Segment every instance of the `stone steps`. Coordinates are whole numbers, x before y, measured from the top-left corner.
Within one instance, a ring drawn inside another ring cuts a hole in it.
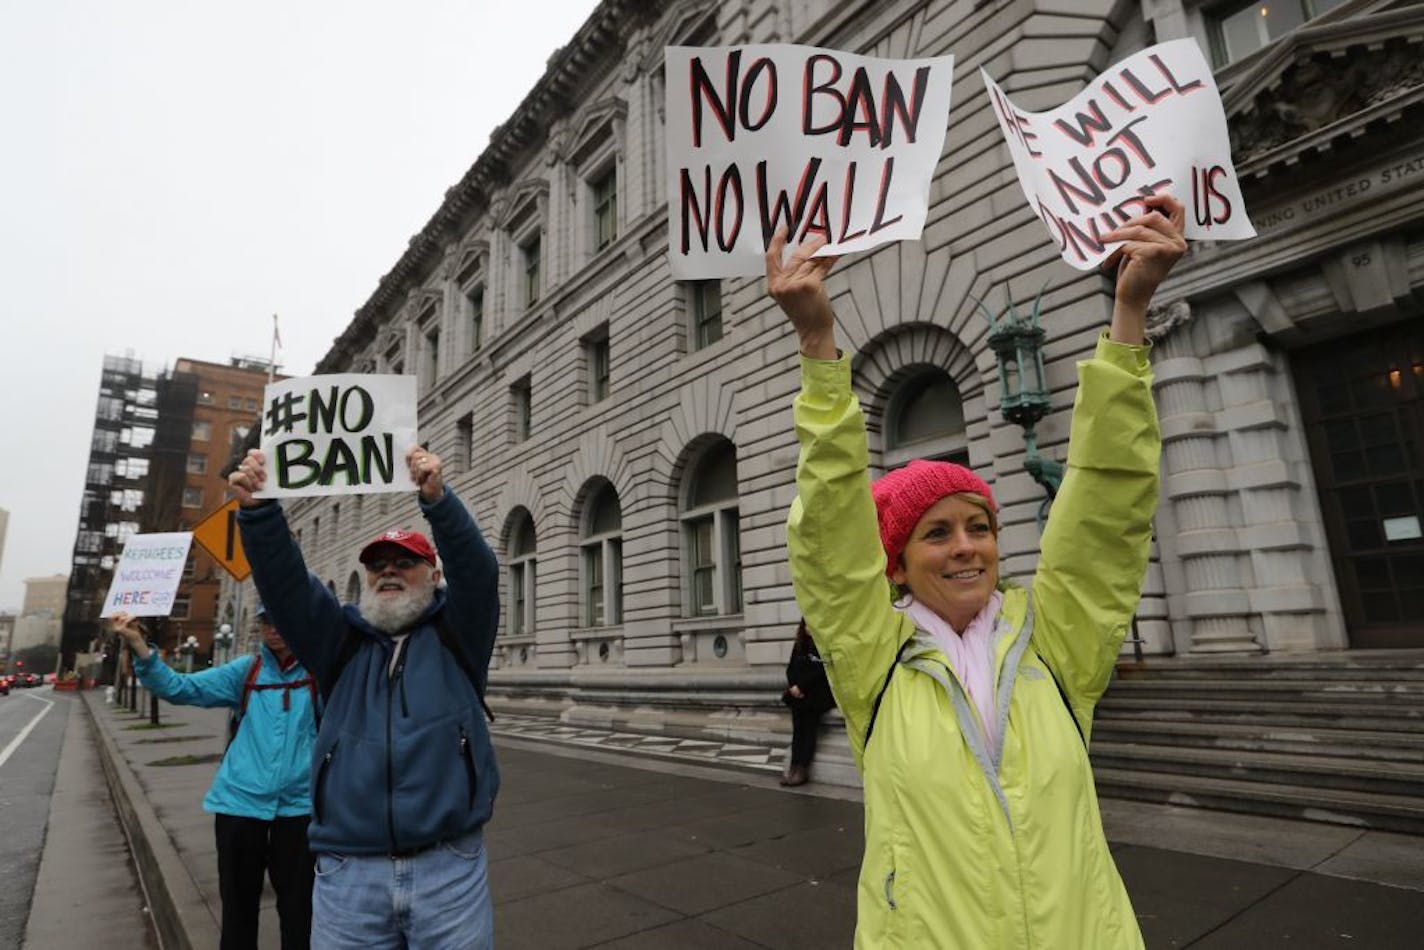
[[[1093,730],[1093,741],[1145,745],[1185,746],[1255,751],[1366,758],[1424,764],[1424,733],[1395,732],[1293,725],[1270,725],[1257,722],[1210,722],[1167,720],[1152,718],[1097,717]]]
[[[1123,664],[1097,709],[1091,753],[1101,795],[1326,821],[1424,834],[1424,651],[1392,651],[1385,653],[1318,654],[1307,657],[1210,657]]]
[[[1193,775],[1094,767],[1095,779],[1100,796],[1325,822],[1367,828],[1424,835],[1424,803],[1419,797],[1269,783]]]

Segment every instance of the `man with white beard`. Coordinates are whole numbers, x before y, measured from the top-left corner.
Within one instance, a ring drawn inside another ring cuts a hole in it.
[[[388,530],[358,553],[366,578],[359,605],[342,605],[318,577],[309,573],[279,504],[253,497],[266,483],[265,457],[252,450],[228,479],[241,507],[237,519],[258,592],[292,651],[319,682],[325,705],[312,758],[312,819],[308,838],[317,863],[312,916],[312,946],[323,948],[409,947],[413,950],[493,947],[493,920],[481,830],[491,814],[500,779],[481,706],[498,619],[497,568],[493,554],[464,505],[443,482],[440,458],[416,447],[405,458],[436,545],[418,531]]]

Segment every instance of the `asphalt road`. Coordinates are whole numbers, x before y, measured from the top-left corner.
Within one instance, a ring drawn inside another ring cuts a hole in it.
[[[0,950],[18,950],[22,943],[42,853],[55,777],[73,694],[55,694],[49,687],[14,690],[7,696],[0,696],[0,878],[6,885],[0,888]]]

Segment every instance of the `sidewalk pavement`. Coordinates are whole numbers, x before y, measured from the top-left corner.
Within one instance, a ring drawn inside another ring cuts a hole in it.
[[[854,927],[854,887],[863,838],[858,792],[840,787],[783,790],[776,785],[775,763],[735,748],[723,756],[716,743],[693,743],[680,759],[667,741],[650,754],[628,752],[629,741],[599,741],[596,732],[510,716],[495,725],[504,786],[487,836],[498,945],[502,950],[580,948],[671,950],[849,947]],[[1424,839],[1342,827],[1105,800],[1104,823],[1150,948],[1416,948],[1424,912]],[[159,765],[154,762],[174,756],[212,757],[223,750],[225,711],[163,706],[164,730],[126,729],[147,720],[85,695],[96,723],[121,814],[125,814],[158,926],[169,947],[217,947],[218,903],[212,820],[199,806],[214,768],[211,764]],[[262,911],[262,947],[277,948],[275,912],[269,900]]]

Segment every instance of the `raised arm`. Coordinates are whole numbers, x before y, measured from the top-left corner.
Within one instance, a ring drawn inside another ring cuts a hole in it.
[[[237,520],[245,553],[252,568],[254,582],[271,619],[295,657],[323,683],[347,630],[339,601],[316,576],[309,572],[279,503],[253,497],[266,483],[265,457],[259,450],[251,450],[229,478],[229,484],[240,505]]]
[[[1166,195],[1146,199],[1154,210],[1103,236],[1108,241],[1126,241],[1114,260],[1118,276],[1112,320],[1092,359],[1080,363],[1066,474],[1045,529],[1033,590],[1037,608],[1034,643],[1059,677],[1085,736],[1089,734],[1094,706],[1104,691],[1137,605],[1150,547],[1153,516],[1157,507],[1160,441],[1144,330],[1147,308],[1155,289],[1186,249],[1180,231],[1185,212],[1176,200]]]
[[[170,669],[149,646],[146,632],[139,620],[125,613],[117,613],[110,620],[113,630],[123,638],[134,656],[134,670],[143,686],[170,703],[203,707],[235,707],[240,701],[243,683],[248,667],[255,658],[242,658],[227,664],[191,674],[179,674]]]
[[[801,351],[801,389],[794,406],[796,431],[801,446],[797,472],[798,494],[788,518],[788,546],[794,590],[801,610],[817,644],[858,762],[863,753],[865,733],[874,700],[891,668],[899,646],[913,631],[891,607],[891,594],[868,477],[868,454],[863,416],[852,391],[849,359],[839,353],[834,338],[834,315],[823,281],[835,259],[810,257],[824,242],[814,241],[794,252],[783,262],[785,234],[777,234],[767,254],[768,288],[796,329]]]
[[[438,456],[423,450],[413,450],[408,457],[413,481],[418,485],[421,508],[430,524],[435,545],[440,554],[447,585],[447,604],[452,630],[465,648],[483,689],[497,629],[499,609],[497,563],[493,552],[464,504],[443,482],[443,466]]]

